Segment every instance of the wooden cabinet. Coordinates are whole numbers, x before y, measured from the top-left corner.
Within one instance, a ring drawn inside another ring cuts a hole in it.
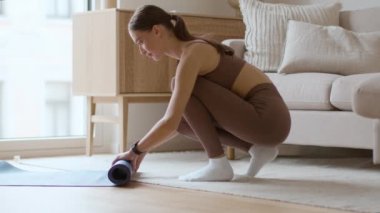
[[[125,150],[126,139],[126,127],[128,107],[128,103],[133,102],[167,101],[170,96],[170,83],[171,79],[174,75],[177,62],[174,60],[166,58],[158,62],[151,61],[140,54],[138,48],[131,39],[128,32],[128,22],[134,11],[114,9],[106,9],[108,10],[95,11],[76,14],[73,19],[73,95],[79,95],[88,96],[89,100],[88,139],[92,140],[93,122],[117,122],[125,131],[121,131],[121,145],[120,151]],[[180,14],[184,19],[190,32],[195,35],[209,34],[216,40],[220,41],[231,38],[243,38],[245,28],[241,19],[233,18],[211,17],[186,14]],[[95,117],[95,106],[97,102],[94,100],[109,102],[115,101],[121,109],[119,116],[123,119],[117,118],[112,119]],[[88,145],[87,154],[91,154],[92,141],[88,141]]]

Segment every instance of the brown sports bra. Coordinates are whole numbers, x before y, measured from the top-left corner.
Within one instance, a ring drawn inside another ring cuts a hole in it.
[[[226,48],[225,52],[220,53],[220,59],[218,64],[214,70],[202,76],[203,77],[228,89],[231,89],[233,84],[243,67],[246,62],[242,59],[235,56],[226,54],[227,50]],[[195,43],[207,43],[207,41],[201,40],[194,40],[194,41],[188,44],[189,45]]]
[[[204,75],[203,77],[222,86],[226,88],[231,89],[233,84],[243,67],[245,63],[245,61],[233,55],[228,55],[224,53],[220,54],[220,59],[218,64],[216,68],[212,71]]]

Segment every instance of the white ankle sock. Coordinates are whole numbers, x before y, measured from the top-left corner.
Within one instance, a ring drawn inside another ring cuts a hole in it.
[[[228,181],[232,179],[234,174],[233,175],[233,170],[226,156],[222,156],[224,157],[216,158],[210,158],[209,161],[208,165],[198,170],[185,175],[180,176],[178,180],[189,181]]]
[[[246,175],[253,177],[254,177],[265,164],[273,160],[277,157],[278,153],[278,151],[277,147],[268,147],[256,145],[253,145],[248,151],[251,156],[250,162]]]

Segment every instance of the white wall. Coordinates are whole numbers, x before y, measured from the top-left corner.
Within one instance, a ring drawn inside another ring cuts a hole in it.
[[[378,0],[337,0],[335,1],[341,2],[342,6],[342,10],[354,10],[372,7],[376,6],[380,6],[380,1]],[[294,4],[301,3],[317,3],[330,2],[334,2],[335,0],[263,0],[264,2],[277,3],[296,3]]]
[[[378,0],[340,0],[341,3],[342,1],[343,10],[354,10],[366,8],[375,7],[379,7],[380,5],[380,1]]]
[[[142,5],[151,4],[156,5],[168,11],[174,11],[184,13],[190,13],[207,15],[224,16],[230,17],[235,15],[235,11],[229,5],[227,0],[119,0],[119,8],[128,9],[133,10]]]

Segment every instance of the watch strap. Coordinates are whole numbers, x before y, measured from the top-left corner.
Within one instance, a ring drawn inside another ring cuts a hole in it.
[[[132,151],[136,154],[139,155],[145,153],[140,151],[140,149],[139,151],[137,146],[139,142],[138,140],[132,147]]]

